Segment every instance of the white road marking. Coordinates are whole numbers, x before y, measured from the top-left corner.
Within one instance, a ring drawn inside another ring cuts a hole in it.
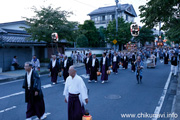
[[[12,107],[4,109],[5,110],[0,110],[0,113],[5,113],[3,112],[9,111],[16,108],[16,106],[12,106]]]
[[[0,97],[0,100],[11,97],[23,94],[26,92],[22,91],[17,93],[11,94],[6,96]],[[40,86],[44,89],[52,87],[55,87],[53,85],[49,84],[46,85]],[[61,80],[59,81],[57,82],[59,83],[63,82],[65,81]]]
[[[87,79],[88,78],[90,77],[85,74],[82,75],[79,75]]]
[[[45,116],[47,116],[51,114],[52,113],[45,113]],[[39,120],[39,118],[34,118],[36,119],[32,119],[35,120]]]
[[[53,86],[50,84],[46,84],[48,85],[43,85],[42,88],[45,88],[43,89],[48,88]]]
[[[9,95],[1,97],[0,96],[0,100],[14,96],[20,95],[26,93],[23,91]]]
[[[25,79],[22,79],[18,80],[9,82],[1,83],[0,85],[3,85],[13,83],[23,81]]]
[[[155,110],[154,113],[155,117],[152,118],[152,120],[157,120],[158,118],[158,116],[161,110],[164,100],[165,99],[168,88],[171,78],[172,72],[170,72],[169,76],[166,83],[163,91],[159,101],[158,104],[158,105]]]

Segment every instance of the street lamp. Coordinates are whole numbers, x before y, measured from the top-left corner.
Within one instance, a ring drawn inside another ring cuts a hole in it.
[[[115,15],[116,13],[116,37],[118,37],[118,4],[119,0],[115,0],[116,4]],[[116,49],[116,44],[115,47],[114,49]]]

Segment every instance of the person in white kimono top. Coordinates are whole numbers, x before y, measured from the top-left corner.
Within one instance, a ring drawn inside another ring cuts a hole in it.
[[[84,105],[86,105],[88,103],[88,99],[87,90],[86,86],[83,80],[80,76],[76,74],[76,71],[74,67],[72,65],[69,69],[69,76],[66,80],[66,81],[63,94],[65,97],[65,102],[68,103],[68,120],[82,120],[82,116],[83,116],[85,112]]]

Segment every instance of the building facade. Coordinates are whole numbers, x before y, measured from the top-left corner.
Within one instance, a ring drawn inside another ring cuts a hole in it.
[[[54,52],[55,48],[55,44],[53,44],[53,48],[51,43],[43,42],[45,41],[39,42],[38,42],[35,40],[33,40],[29,39],[31,35],[26,32],[22,27],[28,27],[25,21],[17,21],[15,22],[1,23],[0,26],[0,68],[0,72],[9,71],[11,67],[13,57],[16,56],[19,64],[22,68],[26,61],[31,61],[33,55],[35,55],[41,60],[43,60],[51,57],[51,54]],[[64,53],[64,49],[66,42],[62,41],[61,43],[61,41],[57,43],[59,51],[62,53]]]
[[[113,6],[101,7],[95,10],[88,14],[89,15],[91,20],[94,21],[96,28],[98,28],[102,26],[105,28],[107,28],[109,22],[114,20],[116,18],[115,13],[116,7],[115,5]],[[122,17],[126,22],[134,22],[134,18],[138,16],[137,15],[132,5],[130,4],[118,4],[118,17]]]

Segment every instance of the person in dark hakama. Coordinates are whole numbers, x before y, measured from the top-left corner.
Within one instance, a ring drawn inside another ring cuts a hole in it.
[[[133,72],[135,72],[135,66],[134,62],[136,61],[135,55],[136,54],[132,53],[131,66],[132,73]]]
[[[89,63],[89,55],[90,54],[86,53],[86,59],[85,57],[84,62],[86,70],[86,75],[89,75],[90,74]]]
[[[97,73],[99,69],[99,60],[97,59],[95,53],[92,58],[92,59],[89,60],[89,64],[90,74],[90,80],[89,78],[88,82],[92,82],[92,80],[96,80],[94,81],[97,82]]]
[[[65,54],[64,59],[62,66],[63,71],[64,83],[69,75],[68,71],[70,66],[71,66],[71,64],[66,55]]]
[[[30,62],[26,62],[24,67],[27,72],[25,75],[25,80],[24,78],[23,86],[22,86],[25,90],[25,101],[27,104],[26,120],[32,120],[32,118],[30,117],[36,116],[41,120],[45,119],[46,118],[45,111],[45,105],[43,97],[43,93],[41,89],[41,83],[39,75],[32,69],[32,63]]]
[[[122,59],[123,63],[123,69],[127,69],[128,67],[128,59],[127,54],[125,54]]]
[[[106,53],[103,53],[102,56],[100,63],[100,67],[102,75],[101,74],[101,79],[102,83],[107,82],[108,81],[108,77],[107,70],[109,70],[109,60],[106,56]]]
[[[169,53],[168,55],[167,51],[165,51],[164,56],[164,64],[168,64],[169,58]]]
[[[112,58],[112,63],[113,67],[112,68],[114,73],[117,74],[118,73],[118,69],[117,71],[119,65],[120,59],[117,53],[114,53],[114,54]]]
[[[52,55],[52,59],[50,63],[49,64],[48,68],[51,73],[51,81],[53,84],[57,84],[57,78],[58,74],[60,71],[60,67],[59,63],[56,59],[56,55]]]
[[[108,56],[109,62],[109,66],[113,65],[110,63],[112,63],[112,59],[113,55],[112,56],[111,51],[110,49]],[[105,53],[105,52],[104,51],[104,53]]]
[[[83,80],[80,76],[76,74],[76,71],[72,65],[69,69],[69,76],[66,81],[63,94],[65,97],[65,102],[68,103],[68,120],[82,120],[82,117],[85,113],[84,104],[85,106],[88,102],[88,99],[87,90],[86,86]]]
[[[136,67],[136,71],[135,75],[136,73],[137,84],[142,83],[142,79],[143,75],[142,77],[142,71],[144,67],[142,66],[144,66],[143,61],[142,61],[140,56],[138,56],[136,61],[134,63]]]

